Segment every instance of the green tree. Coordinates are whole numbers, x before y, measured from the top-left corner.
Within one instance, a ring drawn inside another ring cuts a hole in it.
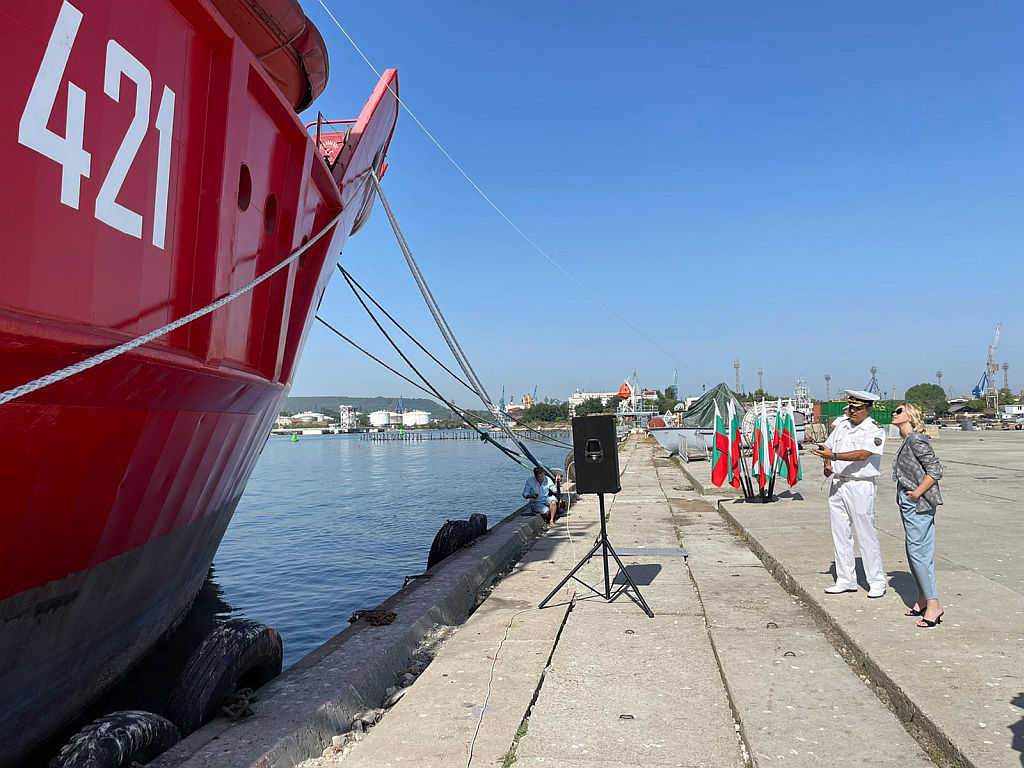
[[[671,412],[674,407],[679,401],[674,395],[674,388],[670,386],[665,390],[665,395],[656,390],[657,396],[656,407],[659,413],[664,413]]]
[[[583,416],[602,413],[606,412],[599,398],[588,398],[578,405],[575,410],[575,416]],[[609,400],[610,404],[613,401]]]
[[[965,409],[971,412],[982,413],[987,410],[987,401],[983,398],[979,398],[970,400],[963,405],[965,405]]]
[[[529,424],[544,422],[549,423],[568,421],[568,404],[537,403],[528,408],[520,419],[521,422]]]
[[[1016,400],[1011,389],[1005,387],[998,390],[998,399],[1000,404],[1016,402]]]
[[[677,400],[677,392],[675,386],[670,385],[664,389],[664,397],[673,400]]]
[[[932,383],[922,383],[909,388],[906,392],[904,399],[908,402],[918,405],[925,409],[938,415],[943,415],[948,412],[948,404],[945,393],[941,387]]]

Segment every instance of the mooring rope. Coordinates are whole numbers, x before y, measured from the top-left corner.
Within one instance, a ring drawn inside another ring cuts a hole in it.
[[[408,338],[433,361],[450,374],[453,378],[467,389],[476,394],[472,386],[459,376],[435,356],[378,303],[370,293],[339,263],[337,267],[355,293],[355,287],[362,293]],[[359,299],[358,293],[354,295]]]
[[[374,298],[365,287],[361,284],[340,263],[336,266],[349,285],[357,299],[376,324],[372,314],[356,293],[355,288],[361,293],[410,340],[426,355],[464,387],[475,394],[476,392],[471,385],[453,371],[432,353]],[[519,428],[534,433],[538,436],[534,438],[524,435],[525,439],[532,439],[539,442],[558,447],[572,448],[572,445],[539,431],[525,424],[518,424]],[[498,409],[499,413],[506,418],[511,418],[506,411]],[[422,374],[417,371],[415,372],[431,387]],[[388,339],[397,350],[397,347],[389,337]]]
[[[485,405],[499,427],[519,448],[523,455],[553,479],[552,472],[537,459],[499,416],[499,412],[476,373],[455,336],[418,265],[408,243],[405,239],[394,213],[383,191],[377,174],[371,169],[369,177],[384,208],[400,248],[418,287],[439,330],[477,395]]]
[[[477,432],[481,440],[494,444],[497,448],[522,467],[527,468],[519,459],[519,454],[499,444],[487,434],[482,432],[466,415],[465,411],[459,408],[434,391],[429,390],[402,374],[386,363],[378,358],[317,315],[316,319],[331,331],[379,364],[413,386],[429,395],[437,397],[472,429]]]
[[[107,362],[190,323],[212,312],[251,290],[294,261],[339,223],[344,212],[339,212],[323,229],[302,246],[277,265],[239,289],[181,318],[138,337],[73,364],[6,391],[0,394],[0,404],[6,403],[43,388],[59,382],[98,365]]]
[[[360,296],[347,273],[342,269],[343,276],[359,302],[378,329],[412,371],[418,376],[425,386],[429,388],[432,394],[448,404],[441,394],[417,368],[386,331],[380,322]],[[491,436],[481,430],[469,419],[459,414],[467,425],[479,434],[481,439],[493,443],[507,453],[507,449],[495,442]]]

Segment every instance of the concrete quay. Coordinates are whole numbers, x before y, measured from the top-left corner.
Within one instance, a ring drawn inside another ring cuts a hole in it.
[[[1024,763],[1024,562],[1017,551],[1022,525],[1016,500],[1024,486],[1024,433],[943,433],[935,448],[947,468],[938,523],[937,579],[946,617],[937,629],[918,629],[902,612],[914,598],[891,481],[879,482],[878,524],[890,588],[880,600],[868,600],[864,592],[827,597],[833,557],[819,460],[804,452],[805,480],[767,505],[711,494],[708,463],[676,464],[653,441],[632,438],[619,449],[623,491],[606,499],[609,536],[656,617],[648,618],[631,598],[613,564],[615,598],[609,603],[578,582],[569,582],[543,610],[537,606],[589,548],[599,530],[598,498],[586,495],[553,527],[534,541],[540,520],[513,515],[429,580],[384,602],[399,616],[391,627],[354,626],[268,686],[252,717],[233,724],[218,719],[158,760],[159,766],[362,767],[536,766],[565,768],[665,766],[743,768],[747,766],[946,766],[1010,768]],[[441,639],[429,663],[403,675],[415,639],[425,632]],[[354,737],[344,733],[354,713],[370,708],[380,720]],[[578,574],[584,583],[602,589],[601,559],[595,559]],[[385,685],[408,685],[403,696],[380,717]],[[487,593],[471,598],[509,560],[516,562]],[[899,440],[888,441],[885,465],[889,465]],[[464,622],[467,603],[479,604]]]
[[[889,585],[885,598],[867,601],[864,592],[831,596],[821,592],[835,577],[826,503],[828,484],[822,487],[821,460],[803,452],[804,480],[791,491],[782,489],[779,500],[766,505],[729,498],[717,499],[719,510],[781,584],[806,605],[824,631],[860,673],[865,676],[909,728],[942,762],[988,768],[1012,768],[1024,765],[1024,557],[1022,553],[1024,470],[1024,434],[1014,431],[967,432],[942,430],[933,445],[946,470],[941,485],[944,502],[936,517],[936,577],[945,619],[937,629],[919,629],[901,614],[917,597],[904,549],[904,536],[890,468],[901,439],[888,439],[877,493],[876,518]],[[684,471],[706,490],[710,489],[710,466],[705,462],[685,465]],[[861,587],[867,588],[858,559]]]
[[[616,598],[609,602],[571,581],[544,610],[535,607],[590,547],[599,528],[597,498],[587,495],[518,562],[463,625],[454,632],[402,699],[344,753],[311,759],[302,768],[418,766],[687,766],[928,766],[944,759],[942,753],[915,740],[869,679],[851,668],[822,629],[821,611],[782,586],[713,503],[699,495],[677,466],[653,442],[632,439],[620,449],[623,491],[607,501],[609,536],[616,548],[649,550],[622,558],[656,616],[649,619],[631,599],[621,575],[615,579]],[[603,577],[599,558],[580,571],[582,581],[601,588]],[[752,512],[784,516],[797,501],[786,500]],[[817,525],[805,526],[808,536],[829,536],[820,509]],[[893,628],[915,634],[898,612],[890,618]],[[815,577],[826,584],[831,548]],[[850,612],[869,610],[866,597]]]

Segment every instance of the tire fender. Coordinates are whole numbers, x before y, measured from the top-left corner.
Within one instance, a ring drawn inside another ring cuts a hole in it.
[[[136,710],[113,712],[87,725],[74,735],[49,764],[49,768],[121,768],[137,763],[145,764],[181,740],[179,729],[167,719],[153,713]]]
[[[283,658],[282,638],[274,629],[255,621],[240,617],[230,619],[210,633],[191,656],[172,692],[168,709],[169,718],[186,736],[217,715],[225,697],[244,687],[256,689],[281,673]]]

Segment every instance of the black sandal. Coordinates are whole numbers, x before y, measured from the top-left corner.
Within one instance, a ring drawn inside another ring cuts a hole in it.
[[[934,621],[923,618],[915,625],[919,628],[931,628],[935,627],[939,624],[941,624],[942,618],[944,614],[940,613]]]
[[[923,610],[912,608],[908,608],[905,612],[904,616],[911,617],[918,617],[923,615],[925,611]]]

